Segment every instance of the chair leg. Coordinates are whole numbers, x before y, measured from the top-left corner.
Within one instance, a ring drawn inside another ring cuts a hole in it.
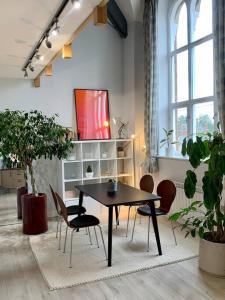
[[[72,255],[73,241],[73,234],[75,229],[74,228],[71,232],[71,237],[70,252],[70,257],[69,268],[72,268]]]
[[[89,227],[87,228],[89,237],[90,243],[92,246],[92,241]]]
[[[130,217],[130,212],[131,206],[129,206],[128,213],[127,223],[126,234],[126,238],[128,235],[129,221]]]
[[[85,227],[86,233],[86,235],[88,235],[88,231],[87,227]]]
[[[96,230],[95,226],[94,225],[94,229],[96,240],[96,242],[99,249],[99,244]]]
[[[62,224],[62,219],[60,216],[59,227],[59,241],[58,250],[62,249],[61,248],[61,238]]]
[[[68,228],[68,224],[66,227],[66,231],[64,243],[64,248],[63,253],[65,253],[66,249],[67,236]]]
[[[147,252],[149,252],[149,244],[150,230],[150,218],[149,216],[148,225],[148,234],[147,247]]]
[[[174,229],[172,221],[171,222],[171,226],[174,238],[175,244],[177,247],[177,242]]]
[[[136,220],[137,215],[137,211],[136,210],[135,217],[133,227],[131,239],[131,241],[133,241],[134,231]]]
[[[58,233],[59,225],[60,216],[57,216],[57,222],[56,235],[56,239],[58,237]]]
[[[103,235],[102,230],[100,225],[97,225],[100,231],[101,236],[104,250],[106,258],[107,261],[107,254],[105,244]]]

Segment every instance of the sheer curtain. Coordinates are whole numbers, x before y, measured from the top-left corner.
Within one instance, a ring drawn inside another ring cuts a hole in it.
[[[215,35],[215,45],[214,49],[215,59],[215,75],[216,89],[216,93],[218,104],[219,119],[220,121],[222,131],[225,137],[225,0],[213,0],[214,23]]]
[[[157,82],[156,78],[157,74],[156,50],[157,16],[158,0],[145,0],[144,14],[143,16],[144,38],[144,61],[145,83],[145,110],[144,114],[145,132],[146,154],[145,168],[147,172],[153,173],[158,171],[158,163],[157,159],[158,149],[158,116],[157,105]]]

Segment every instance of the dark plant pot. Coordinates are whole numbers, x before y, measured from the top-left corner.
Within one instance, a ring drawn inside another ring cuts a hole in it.
[[[28,192],[26,187],[19,187],[21,188],[17,188],[17,215],[18,219],[22,219],[22,206],[21,199],[22,195],[28,194],[26,193]]]
[[[33,194],[27,194],[22,196],[22,205],[23,227],[23,232],[24,234],[33,235],[40,234],[45,232],[48,230],[47,215],[47,197],[45,194],[41,193],[36,196]]]

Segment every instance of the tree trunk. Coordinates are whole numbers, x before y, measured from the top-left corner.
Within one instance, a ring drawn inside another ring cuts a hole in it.
[[[32,162],[28,165],[29,171],[29,173],[31,177],[31,183],[32,189],[32,193],[37,196],[38,193],[37,192],[35,184],[35,180],[33,170]]]

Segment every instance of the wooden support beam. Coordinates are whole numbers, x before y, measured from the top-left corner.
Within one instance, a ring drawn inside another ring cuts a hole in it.
[[[52,64],[50,64],[46,66],[44,72],[45,75],[48,76],[52,76],[53,72],[52,68]]]
[[[101,26],[107,24],[107,7],[106,5],[104,6],[97,6],[94,11],[94,24],[97,26]]]
[[[41,87],[40,86],[40,76],[36,78],[35,78],[33,82],[34,83],[34,87],[37,88]]]
[[[72,44],[66,44],[68,45],[64,45],[62,49],[62,58],[64,59],[68,59],[72,58]]]

